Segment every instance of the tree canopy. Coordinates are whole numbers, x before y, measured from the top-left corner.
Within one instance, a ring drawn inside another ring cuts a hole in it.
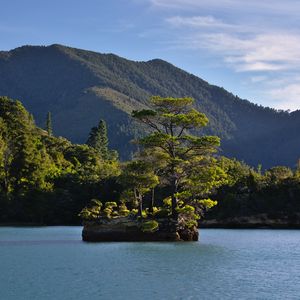
[[[155,164],[164,164],[160,172],[163,181],[170,187],[171,205],[173,217],[177,215],[176,209],[180,195],[184,195],[185,201],[190,201],[200,197],[209,192],[205,185],[209,184],[211,190],[218,181],[217,177],[212,183],[213,175],[220,178],[223,174],[217,171],[212,154],[216,152],[221,140],[215,136],[196,136],[191,134],[191,131],[200,129],[207,125],[208,121],[206,116],[192,107],[194,100],[188,97],[182,98],[161,97],[156,96],[151,98],[150,103],[152,109],[133,111],[132,116],[140,122],[144,124],[151,130],[150,134],[138,140],[138,143],[147,151],[140,153],[140,157],[147,159],[151,152],[155,153],[156,160]]]

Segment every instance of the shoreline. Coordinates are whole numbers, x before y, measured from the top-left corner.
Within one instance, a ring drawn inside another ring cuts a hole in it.
[[[300,230],[300,224],[286,224],[280,223],[276,224],[262,223],[255,223],[257,224],[249,223],[244,223],[242,224],[234,223],[216,222],[204,221],[199,224],[198,229],[234,229],[270,229],[277,230],[275,229],[282,230]],[[79,227],[77,226],[83,227],[83,224],[58,224],[52,225],[32,223],[0,223],[0,227],[29,227],[27,228],[34,227]]]

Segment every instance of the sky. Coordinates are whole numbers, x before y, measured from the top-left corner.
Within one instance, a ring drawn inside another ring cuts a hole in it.
[[[300,0],[294,0],[126,0],[53,0],[49,1],[33,0],[0,0],[0,50],[10,50],[23,45],[48,45],[56,43],[103,53],[113,53],[132,60],[146,60],[161,58],[213,84],[223,87],[239,97],[264,106],[293,111],[300,108]]]

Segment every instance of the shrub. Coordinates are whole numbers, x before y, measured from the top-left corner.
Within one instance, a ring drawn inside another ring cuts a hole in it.
[[[101,208],[103,205],[101,201],[97,199],[91,199],[91,201],[90,201],[93,206],[97,206]]]
[[[80,217],[85,220],[92,220],[96,219],[100,217],[100,213],[102,205],[101,201],[100,201],[96,199],[92,199],[87,207],[83,208],[81,212],[79,214]]]
[[[121,205],[120,203],[119,210],[119,215],[123,217],[125,217],[129,215],[130,211],[129,211],[124,203],[122,203]]]
[[[190,229],[194,227],[195,225],[197,228],[197,224],[198,225],[196,220],[189,220],[186,222],[186,226]]]
[[[158,230],[159,228],[159,224],[158,222],[154,220],[150,220],[150,221],[143,222],[141,225],[141,230],[144,232],[154,232]]]
[[[108,207],[104,209],[103,212],[105,217],[110,218],[113,211],[111,208]]]
[[[130,213],[130,215],[134,216],[137,215],[138,211],[138,209],[132,209]]]
[[[215,204],[216,206],[218,202],[216,201],[214,201],[210,199],[202,199],[204,200],[200,200],[198,201],[200,205],[201,204],[205,209],[209,209],[215,206]]]
[[[117,203],[115,202],[106,202],[105,204],[105,208],[116,208],[117,207]]]
[[[164,206],[167,207],[171,207],[172,205],[172,201],[171,197],[167,197],[169,198],[165,198],[163,201]]]
[[[181,208],[177,208],[177,212],[180,213],[184,213],[191,214],[195,212],[195,208],[194,207],[189,205],[186,205]]]

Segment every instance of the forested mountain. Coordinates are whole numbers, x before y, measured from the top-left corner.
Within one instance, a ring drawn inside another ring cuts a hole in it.
[[[54,134],[64,136],[77,143],[86,142],[90,128],[102,118],[107,122],[111,148],[118,150],[122,158],[129,157],[132,150],[130,140],[141,132],[141,128],[132,123],[129,115],[132,110],[145,107],[148,99],[152,95],[179,97],[188,96],[195,98],[196,108],[208,116],[210,123],[206,133],[219,135],[222,140],[222,154],[240,159],[252,165],[262,164],[264,168],[281,164],[294,166],[300,155],[300,110],[292,113],[278,111],[253,104],[234,95],[219,87],[210,84],[162,60],[157,59],[144,62],[130,61],[112,54],[103,54],[56,45],[46,47],[36,46],[25,46],[6,52],[0,52],[0,94],[21,100],[24,105],[34,116],[38,126],[45,127],[47,112],[51,111]]]

